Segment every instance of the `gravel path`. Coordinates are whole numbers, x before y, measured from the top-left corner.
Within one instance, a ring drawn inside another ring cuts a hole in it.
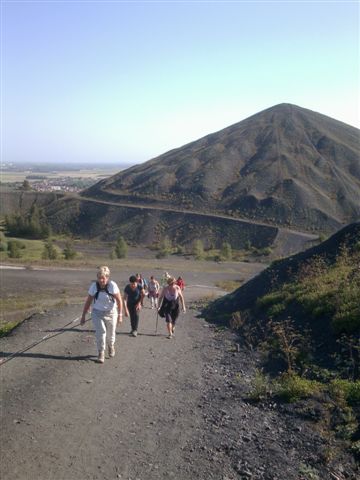
[[[306,422],[285,409],[251,404],[246,398],[257,364],[256,356],[239,348],[234,333],[215,328],[196,316],[196,311],[191,309],[180,318],[175,338],[168,340],[163,320],[159,319],[158,331],[155,335],[156,315],[148,306],[142,312],[138,338],[129,337],[129,319],[118,328],[115,359],[106,359],[104,366],[96,363],[96,351],[91,322],[78,326],[82,306],[70,306],[31,317],[11,335],[0,340],[1,349],[5,360],[13,353],[46,336],[45,340],[0,366],[2,394],[1,424],[1,456],[0,479],[5,480],[89,480],[215,479],[220,480],[251,479],[279,480],[356,479],[355,467],[345,471],[339,458],[325,467],[321,456],[326,444],[311,422]],[[204,287],[193,287],[193,300],[204,295]]]

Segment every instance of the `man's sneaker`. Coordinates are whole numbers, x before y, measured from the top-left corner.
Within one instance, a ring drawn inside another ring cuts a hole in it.
[[[98,361],[98,363],[102,363],[103,364],[105,360],[105,353],[104,351],[100,351],[98,355],[97,363]]]
[[[168,339],[172,339],[173,335],[171,334],[170,333],[167,337]]]
[[[132,333],[133,338],[134,337],[137,337],[137,332],[135,329]]]
[[[115,349],[113,345],[109,345],[108,349],[109,357],[114,357],[115,355]]]

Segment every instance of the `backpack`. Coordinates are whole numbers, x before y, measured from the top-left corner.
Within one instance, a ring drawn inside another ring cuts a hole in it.
[[[94,304],[98,298],[100,291],[104,291],[111,299],[114,304],[115,302],[114,295],[109,292],[108,288],[108,284],[106,284],[104,289],[101,288],[99,283],[97,282],[96,281],[96,286],[97,290],[94,297]]]

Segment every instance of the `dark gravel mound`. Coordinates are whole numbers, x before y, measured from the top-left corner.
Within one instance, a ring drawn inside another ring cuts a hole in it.
[[[318,229],[332,233],[343,225],[357,220],[360,215],[360,138],[358,129],[318,113],[289,104],[280,104],[254,115],[243,121],[141,164],[128,169],[100,182],[86,191],[85,196],[105,197],[112,194],[123,200],[164,203],[202,211],[230,212],[234,215],[309,230]]]

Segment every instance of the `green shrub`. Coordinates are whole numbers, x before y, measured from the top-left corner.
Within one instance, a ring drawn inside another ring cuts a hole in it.
[[[283,400],[290,403],[298,400],[303,398],[307,398],[319,392],[321,387],[320,383],[313,380],[308,380],[297,375],[292,373],[284,373],[280,378],[277,385],[276,390],[276,395]]]
[[[299,474],[301,474],[301,478],[305,480],[320,480],[320,478],[317,470],[313,468],[313,467],[303,463],[301,463],[299,467]]]
[[[44,242],[44,246],[42,254],[42,259],[54,260],[58,258],[58,253],[56,248],[51,240],[46,240],[48,241]]]
[[[193,248],[193,255],[194,255],[196,260],[203,260],[205,257],[205,255],[203,243],[200,239],[198,239],[194,241]]]
[[[122,235],[117,240],[114,251],[116,255],[116,257],[120,259],[122,258],[126,258],[128,250],[128,247],[126,242]]]
[[[248,395],[248,398],[255,401],[259,401],[267,397],[271,391],[271,385],[268,378],[260,370],[256,370],[254,379],[252,380],[251,390]]]
[[[63,250],[63,254],[65,259],[68,260],[74,259],[77,255],[77,253],[75,250],[71,241],[67,241]]]
[[[286,304],[284,303],[278,303],[273,305],[268,309],[268,311],[267,312],[270,318],[271,317],[275,317],[279,316],[282,312],[284,312],[286,308]]]
[[[8,254],[9,258],[20,258],[21,256],[21,251],[24,247],[23,243],[17,240],[9,240],[7,247],[8,251]]]
[[[335,400],[343,398],[345,400],[350,404],[360,404],[360,381],[353,382],[348,380],[338,379],[334,379],[336,380],[331,381],[329,387],[329,393]]]
[[[6,251],[7,249],[7,243],[6,238],[3,232],[0,232],[0,251]]]
[[[258,307],[263,308],[263,309],[268,308],[273,305],[283,301],[284,297],[284,293],[281,291],[275,291],[270,293],[269,293],[258,299],[256,304]]]
[[[221,249],[220,256],[225,260],[231,260],[232,258],[232,248],[229,242],[224,242],[221,247]]]
[[[353,442],[350,448],[351,452],[357,457],[360,459],[360,440]]]

